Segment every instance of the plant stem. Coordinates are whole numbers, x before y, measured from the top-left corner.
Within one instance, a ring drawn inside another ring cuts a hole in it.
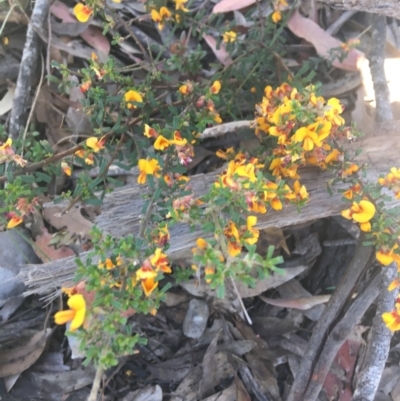
[[[97,401],[97,396],[99,392],[101,382],[104,371],[104,367],[100,364],[97,368],[93,384],[87,401]]]

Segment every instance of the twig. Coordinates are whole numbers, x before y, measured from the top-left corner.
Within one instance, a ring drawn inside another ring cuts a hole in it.
[[[295,379],[287,400],[285,401],[304,401],[304,396],[319,354],[329,333],[331,326],[338,317],[347,300],[351,299],[352,294],[355,286],[360,277],[367,267],[373,255],[373,247],[364,247],[365,234],[361,234],[359,239],[355,253],[340,284],[328,303],[325,312],[317,323],[309,340],[307,349],[302,359],[298,373]]]
[[[330,35],[334,35],[346,21],[348,21],[355,13],[356,15],[356,11],[345,11],[345,12],[341,14],[341,16],[326,29],[326,32],[330,34]]]
[[[39,29],[43,27],[46,20],[49,9],[49,0],[36,0],[31,17],[31,21],[28,27],[24,49],[21,61],[20,69],[17,81],[15,95],[11,112],[9,128],[9,136],[13,139],[17,139],[24,124],[25,118],[26,120],[25,113],[29,96],[29,92],[31,87],[35,69],[38,61],[39,49],[39,37],[35,30],[36,26]]]
[[[370,306],[379,294],[381,279],[380,274],[376,274],[369,283],[358,296],[348,309],[344,316],[329,335],[322,351],[315,366],[311,379],[304,396],[304,400],[313,401],[317,399],[320,392],[325,381],[326,376],[329,371],[335,357],[355,326],[361,319]]]
[[[369,337],[368,346],[364,363],[356,389],[353,396],[352,401],[374,401],[376,393],[388,355],[390,347],[390,342],[393,334],[386,326],[382,319],[382,313],[387,312],[392,310],[394,306],[395,300],[398,294],[397,290],[389,292],[387,289],[388,286],[397,275],[397,266],[395,262],[390,265],[382,268],[382,281],[380,293],[378,301],[378,306]]]
[[[394,120],[390,101],[389,89],[386,80],[384,67],[385,53],[385,48],[384,44],[386,41],[386,18],[379,15],[372,15],[371,50],[369,56],[370,67],[374,90],[375,91],[376,111],[375,119],[377,123]]]
[[[26,135],[28,131],[29,127],[37,101],[37,100],[42,86],[44,74],[44,60],[42,54],[41,56],[41,74],[39,83],[36,90],[35,96],[32,103],[31,108],[25,127],[22,138],[22,143],[24,144],[25,143]]]

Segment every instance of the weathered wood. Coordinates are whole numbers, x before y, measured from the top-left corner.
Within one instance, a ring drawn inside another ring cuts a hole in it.
[[[337,215],[346,207],[339,192],[331,196],[327,191],[327,182],[335,176],[333,171],[323,171],[316,168],[309,168],[301,171],[302,182],[308,190],[310,197],[309,201],[300,213],[292,205],[279,212],[270,210],[264,215],[259,215],[257,227],[263,229],[270,227],[284,227],[307,222],[315,219]],[[138,233],[143,205],[143,186],[136,186],[122,188],[106,196],[103,207],[102,214],[98,216],[95,222],[100,229],[116,237]],[[352,152],[361,147],[363,151],[357,158],[358,162],[368,164],[368,179],[375,181],[380,174],[386,174],[392,166],[400,167],[399,159],[400,147],[399,134],[393,133],[368,139],[347,145]],[[29,292],[40,293],[49,293],[72,278],[75,268],[75,258],[72,257],[36,266],[28,266],[20,272],[20,277],[30,288]],[[180,259],[190,257],[192,248],[197,238],[205,235],[199,230],[191,231],[185,224],[177,224],[171,228],[171,243],[168,255],[173,259]],[[215,181],[218,171],[205,175],[199,175],[191,178],[191,186],[194,192],[198,196],[205,193],[209,186]],[[399,201],[393,201],[386,206],[390,207],[399,205]],[[85,254],[81,254],[81,258],[85,259]]]
[[[396,0],[319,0],[319,1],[328,5],[335,8],[350,10],[362,11],[370,13],[374,13],[382,15],[389,17],[400,19],[400,3]]]

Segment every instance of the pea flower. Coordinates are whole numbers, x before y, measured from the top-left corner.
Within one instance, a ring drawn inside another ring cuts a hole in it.
[[[221,88],[221,82],[217,80],[218,81],[214,81],[210,89],[210,92],[213,94],[218,94]]]
[[[143,103],[143,98],[140,93],[134,90],[128,90],[124,95],[124,99],[127,104],[127,108],[130,109],[136,109],[137,107],[136,105],[131,102],[142,103]]]
[[[82,294],[75,294],[70,297],[67,303],[70,309],[69,310],[61,311],[57,312],[54,317],[56,324],[62,325],[70,321],[71,321],[70,329],[71,333],[81,327],[84,323],[86,314],[86,302]]]
[[[175,4],[175,8],[176,10],[180,10],[184,12],[188,12],[189,10],[184,6],[187,2],[189,0],[174,0]]]
[[[158,173],[161,169],[156,159],[140,159],[138,163],[138,168],[139,166],[140,173],[138,177],[138,183],[141,184],[145,184],[147,180],[147,175],[152,175],[159,176],[159,173]]]
[[[169,147],[171,144],[171,142],[163,136],[161,135],[159,135],[156,140],[154,144],[154,148],[157,150],[161,150],[162,151]]]
[[[234,42],[235,41],[237,37],[237,33],[231,30],[232,31],[228,31],[224,33],[223,34],[223,42],[228,43]]]
[[[352,208],[342,211],[341,215],[347,219],[352,219],[360,224],[360,229],[366,232],[371,230],[371,226],[369,221],[374,217],[376,210],[375,206],[371,202],[367,200],[361,200],[359,203],[353,202]]]
[[[76,4],[73,10],[73,12],[76,17],[78,21],[83,23],[87,22],[93,13],[93,9],[88,6],[81,3],[77,3],[79,4]]]
[[[105,145],[106,141],[105,136],[104,136],[99,139],[95,137],[89,137],[86,141],[86,145],[90,148],[96,153],[105,148]]]

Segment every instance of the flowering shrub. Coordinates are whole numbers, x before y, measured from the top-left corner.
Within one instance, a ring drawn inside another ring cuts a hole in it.
[[[392,191],[396,198],[400,198],[400,169],[394,168],[375,185],[363,183],[358,174],[361,169],[337,144],[343,139],[352,139],[355,134],[342,117],[343,108],[338,99],[323,99],[315,86],[303,85],[301,77],[276,86],[268,85],[263,90],[258,78],[250,77],[244,96],[257,100],[253,128],[261,146],[253,152],[231,148],[217,151],[217,156],[227,164],[205,195],[198,197],[193,191],[185,169],[193,160],[200,133],[208,127],[222,123],[223,119],[235,115],[238,89],[226,84],[227,78],[242,81],[242,65],[235,60],[226,76],[219,74],[210,82],[200,82],[192,78],[200,68],[201,50],[187,57],[181,43],[174,47],[173,55],[165,64],[166,71],[158,70],[155,65],[139,84],[116,65],[113,58],[101,63],[95,54],[80,71],[80,90],[85,95],[84,108],[95,134],[67,151],[56,154],[45,140],[30,148],[18,142],[15,148],[25,152],[25,159],[18,155],[10,139],[0,145],[0,181],[8,184],[0,193],[4,202],[0,210],[7,217],[7,228],[16,227],[38,211],[40,197],[53,177],[63,173],[70,177],[76,165],[85,171],[97,166],[100,173],[95,179],[84,173],[79,175],[73,192],[65,192],[56,200],[69,199],[71,203],[101,204],[104,196],[117,181],[106,174],[112,162],[127,170],[138,167],[137,183],[143,187],[144,206],[138,235],[117,239],[94,228],[91,234],[93,247],[85,261],[77,259],[76,281],[62,291],[68,295],[68,310],[60,311],[54,316],[57,324],[69,323],[69,330],[79,338],[88,363],[92,361],[103,369],[115,365],[118,357],[132,353],[133,346],[145,341],[126,324],[129,316],[140,313],[156,314],[168,288],[161,280],[168,274],[180,281],[194,275],[214,289],[219,297],[224,297],[227,283],[242,282],[250,286],[279,268],[282,258],[273,256],[273,247],[263,257],[255,251],[258,238],[257,215],[282,210],[290,204],[300,209],[309,199],[308,191],[301,181],[301,167],[316,166],[322,169],[335,169],[339,180],[349,183],[349,188],[343,192],[343,198],[352,204],[342,214],[360,225],[377,249],[376,258],[381,264],[400,263],[400,250],[397,244],[399,233],[389,215],[380,203],[382,187]],[[177,222],[201,228],[203,235],[197,239],[192,251],[193,257],[186,269],[178,269],[168,258],[170,227]],[[165,2],[146,2],[150,18],[161,31],[168,24],[183,27],[199,22],[191,19],[186,0],[174,0],[175,10],[168,9]],[[94,15],[113,11],[99,7],[100,2],[88,0],[75,6],[74,13],[79,22],[86,22]],[[219,40],[233,53],[244,46],[233,27],[223,27]],[[400,329],[400,300],[395,311],[384,314],[383,318],[391,330]],[[268,24],[258,38],[261,43],[275,43],[280,50],[279,37]],[[54,64],[57,68],[60,88],[71,87],[70,72],[65,66]],[[282,18],[281,12],[287,5],[286,1],[278,0],[271,17],[275,24]],[[257,63],[253,76],[263,76],[264,67],[276,78],[276,68]],[[185,76],[185,80],[172,84],[168,72],[178,70]],[[246,64],[252,65],[251,58],[257,45],[250,52]],[[167,91],[160,88],[160,81],[168,82]],[[396,280],[390,288],[398,287],[400,280]],[[267,42],[262,35],[271,35]]]

